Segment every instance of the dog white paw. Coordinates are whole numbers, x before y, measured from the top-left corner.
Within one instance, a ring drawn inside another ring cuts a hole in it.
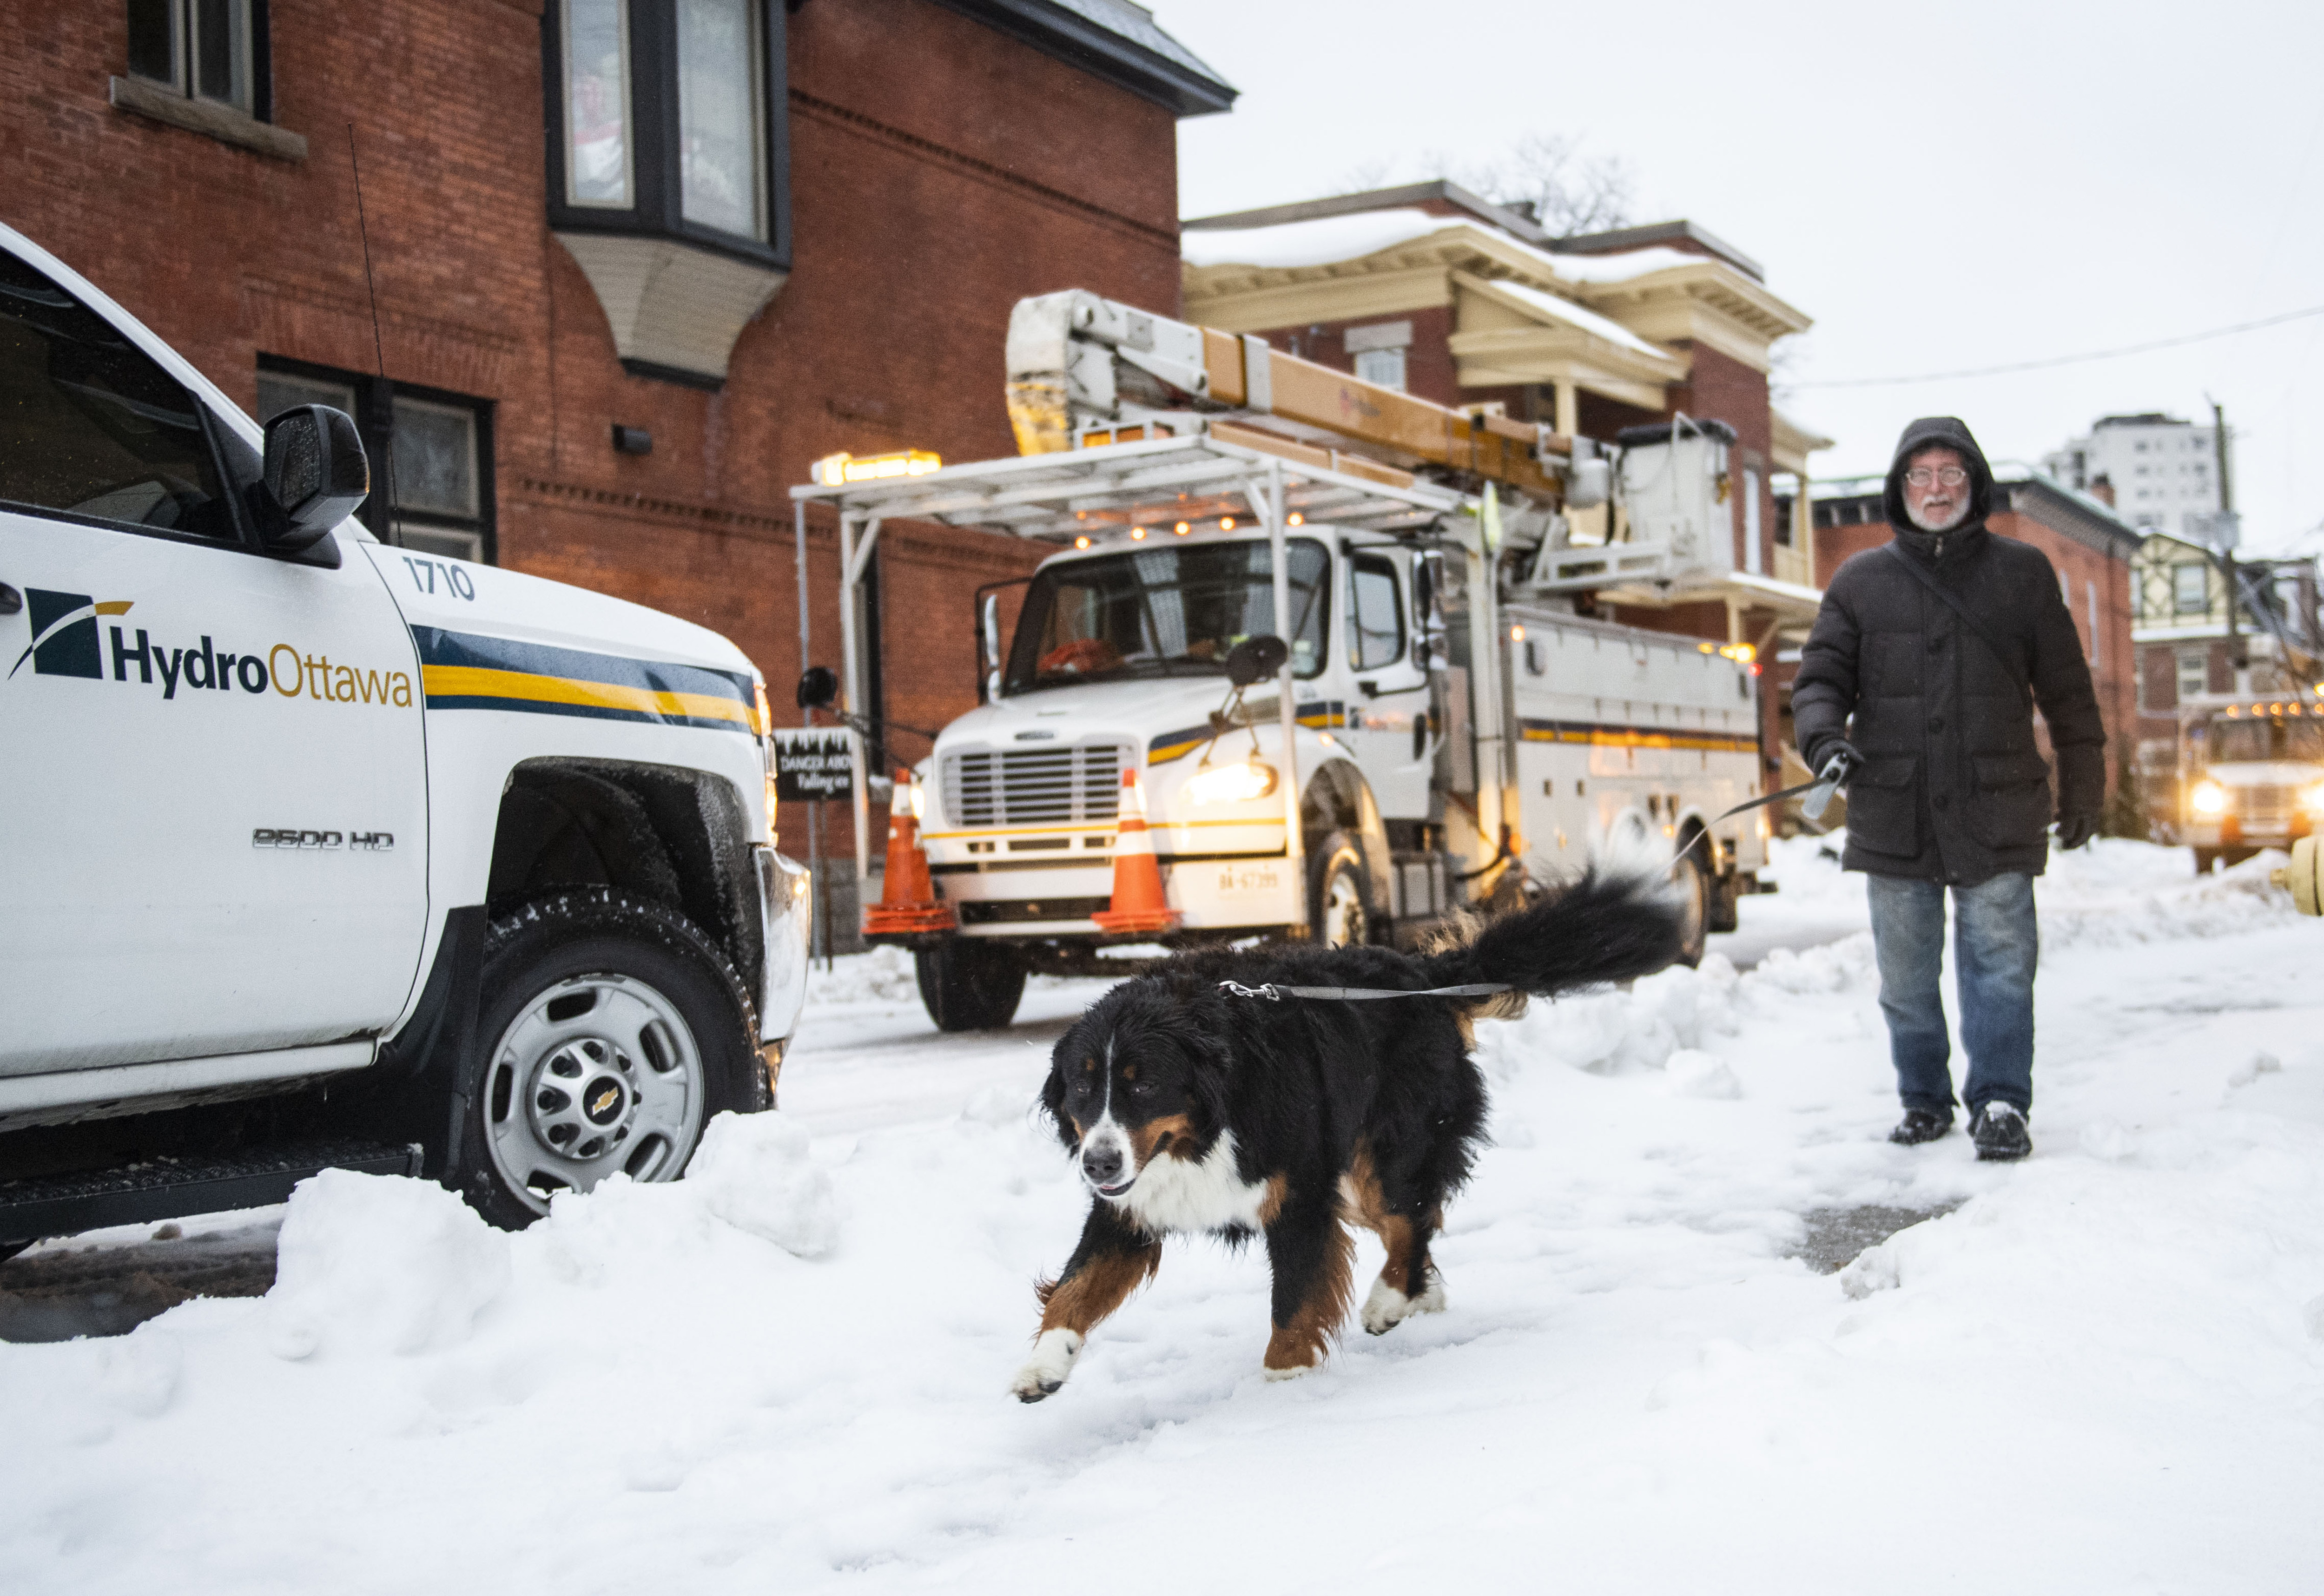
[[[1317,1362],[1290,1367],[1264,1366],[1262,1370],[1263,1378],[1269,1382],[1284,1381],[1297,1379],[1314,1371],[1320,1364],[1320,1359]]]
[[[1038,1402],[1060,1388],[1069,1376],[1073,1365],[1084,1343],[1084,1337],[1071,1330],[1056,1329],[1042,1332],[1036,1341],[1032,1356],[1013,1379],[1009,1388],[1021,1402]]]
[[[1416,1299],[1381,1279],[1376,1279],[1360,1311],[1360,1324],[1366,1332],[1378,1336],[1415,1314],[1443,1312],[1447,1305],[1442,1278],[1431,1268],[1425,1291]]]

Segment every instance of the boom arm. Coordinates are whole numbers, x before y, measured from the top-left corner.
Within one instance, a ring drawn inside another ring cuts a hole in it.
[[[1567,502],[1566,471],[1577,463],[1575,441],[1539,426],[1452,410],[1276,350],[1256,335],[1232,335],[1159,317],[1076,289],[1019,300],[1012,312],[1007,345],[1009,411],[1021,455],[1069,449],[1091,427],[1159,424],[1189,412],[1236,413],[1296,438],[1338,444],[1401,467],[1425,467],[1501,485],[1547,506]]]

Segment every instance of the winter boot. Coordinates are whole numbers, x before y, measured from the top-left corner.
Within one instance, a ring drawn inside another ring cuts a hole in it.
[[[2033,1149],[2024,1114],[2011,1103],[1997,1099],[1981,1105],[1972,1117],[1970,1130],[1979,1161],[2013,1161],[2025,1158]]]
[[[1937,1111],[1920,1108],[1908,1108],[1903,1119],[1890,1133],[1888,1140],[1900,1145],[1914,1145],[1933,1140],[1950,1132],[1953,1123],[1953,1116],[1950,1110]]]

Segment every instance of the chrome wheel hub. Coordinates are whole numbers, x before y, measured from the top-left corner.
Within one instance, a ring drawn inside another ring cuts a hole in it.
[[[540,1213],[556,1190],[587,1190],[617,1170],[641,1181],[674,1179],[694,1148],[706,1116],[704,1071],[696,1038],[675,1004],[652,986],[620,973],[593,973],[570,978],[538,992],[501,1035],[487,1072],[484,1103],[491,1155],[508,1188]]]

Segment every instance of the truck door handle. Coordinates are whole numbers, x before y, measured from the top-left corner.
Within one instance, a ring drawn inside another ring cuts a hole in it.
[[[11,586],[0,582],[0,614],[12,615],[20,612],[23,606],[22,595]]]

